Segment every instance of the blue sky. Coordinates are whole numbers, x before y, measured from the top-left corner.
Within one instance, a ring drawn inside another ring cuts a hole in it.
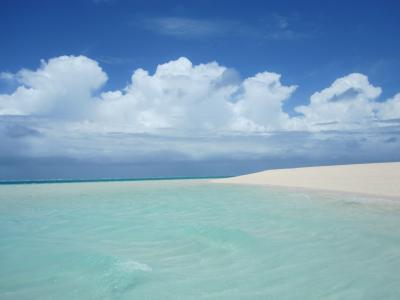
[[[400,116],[400,75],[400,5],[398,1],[154,1],[99,0],[95,1],[4,1],[0,1],[0,144],[0,178],[99,177],[194,176],[236,174],[271,167],[392,160],[399,160],[398,120]],[[133,82],[130,76],[140,68],[148,71],[148,77],[139,74]],[[164,65],[158,76],[154,73],[159,65]],[[195,67],[205,63],[203,70]],[[27,91],[15,92],[21,87]]]

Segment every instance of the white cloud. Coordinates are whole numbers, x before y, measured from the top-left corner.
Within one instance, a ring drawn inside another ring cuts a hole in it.
[[[12,94],[0,94],[0,115],[27,115],[78,121],[89,121],[103,130],[122,130],[132,132],[153,132],[161,130],[180,132],[190,132],[195,131],[208,134],[236,132],[267,132],[287,130],[310,130],[314,131],[332,129],[338,130],[368,128],[375,125],[376,121],[400,118],[400,94],[384,102],[378,102],[377,99],[381,93],[381,88],[373,86],[365,75],[356,73],[350,74],[334,81],[331,86],[313,94],[308,105],[300,106],[294,109],[302,115],[291,118],[283,109],[283,102],[289,101],[297,86],[282,85],[281,75],[265,71],[241,81],[237,72],[213,62],[205,64],[194,65],[185,57],[159,65],[153,75],[141,68],[134,71],[130,83],[122,90],[108,91],[95,98],[92,93],[101,87],[107,80],[107,76],[96,61],[83,56],[62,56],[42,62],[41,66],[35,71],[23,69],[16,74],[4,73],[3,77],[16,79],[20,84]]]
[[[246,79],[242,82],[238,81],[234,71],[221,66],[214,62],[195,66],[186,58],[182,58],[158,66],[156,72],[152,75],[141,69],[136,70],[133,75],[131,84],[122,91],[115,91],[103,93],[98,115],[102,121],[106,121],[110,123],[121,122],[129,124],[138,131],[145,131],[155,129],[199,130],[211,132],[226,131],[264,131],[270,129],[279,129],[286,125],[285,123],[289,118],[287,114],[282,111],[282,102],[290,96],[296,87],[283,86],[280,82],[280,75],[273,73],[265,72]]]
[[[155,129],[187,129],[204,128],[215,129],[224,125],[230,116],[230,108],[226,98],[236,89],[232,85],[223,82],[225,75],[229,70],[214,63],[195,66],[187,58],[182,58],[158,66],[153,76],[141,68],[134,72],[130,84],[122,91],[107,92],[102,94],[103,101],[99,106],[99,116],[102,121],[121,122],[131,125],[132,129],[139,131]]]
[[[313,94],[310,99],[310,105],[296,107],[296,111],[304,115],[300,120],[304,121],[307,128],[315,130],[330,129],[349,129],[370,127],[376,118],[379,106],[376,100],[381,93],[381,88],[376,87],[369,83],[367,76],[357,73],[353,73],[333,81],[331,86]]]
[[[13,154],[12,149],[20,148],[17,152],[24,155],[45,156],[57,155],[87,159],[105,157],[119,159],[131,159],[161,152],[165,153],[174,152],[192,159],[202,159],[213,156],[230,157],[258,156],[283,157],[307,155],[312,152],[328,155],[330,145],[340,150],[343,156],[352,147],[365,151],[372,148],[375,142],[386,146],[387,153],[392,153],[400,141],[393,132],[388,129],[399,125],[392,120],[400,118],[400,93],[385,101],[378,101],[382,89],[371,84],[366,76],[361,74],[351,74],[334,81],[331,86],[313,94],[310,99],[310,103],[296,108],[299,116],[291,117],[283,108],[283,104],[293,96],[297,86],[283,84],[279,73],[263,72],[242,80],[236,71],[220,65],[216,62],[194,65],[185,57],[159,65],[153,74],[140,68],[133,72],[130,83],[123,89],[94,94],[107,81],[107,76],[96,61],[83,56],[62,56],[43,62],[37,70],[22,70],[15,74],[8,74],[20,84],[12,94],[0,94],[0,140],[3,145],[0,155]],[[348,130],[357,131],[354,137]],[[327,134],[325,130],[332,130],[332,134]],[[372,138],[367,135],[373,131]]]
[[[393,97],[385,102],[379,104],[379,109],[377,113],[377,115],[381,120],[385,120],[396,119],[400,118],[400,92]]]
[[[283,102],[289,98],[295,90],[297,86],[285,86],[280,83],[280,75],[275,73],[263,72],[256,75],[243,81],[242,86],[242,92],[238,97],[238,101],[234,104],[234,109],[237,119],[234,124],[234,128],[240,131],[268,131],[286,129],[289,125],[289,117],[287,113],[283,112],[282,108]]]
[[[35,71],[28,70],[24,69],[13,75],[21,85],[11,94],[0,94],[0,115],[36,115],[53,116],[59,118],[70,117],[81,117],[85,116],[93,105],[92,92],[101,87],[107,81],[107,76],[99,66],[97,62],[84,56],[60,56],[62,57],[52,58],[48,62],[42,61],[41,66]]]

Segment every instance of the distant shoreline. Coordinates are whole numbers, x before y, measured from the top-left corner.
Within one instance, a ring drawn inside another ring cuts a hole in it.
[[[375,163],[327,166],[269,170],[235,177],[215,179],[210,181],[216,183],[277,186],[279,187],[300,188],[314,190],[347,193],[360,194],[369,196],[384,197],[400,200],[400,162],[394,162],[390,163]]]
[[[156,181],[179,180],[200,180],[230,178],[227,176],[207,176],[203,177],[158,177],[136,178],[122,178],[100,179],[54,179],[32,180],[0,180],[0,185],[12,185],[35,184],[47,184],[68,183],[79,183],[102,182],[128,182],[133,181],[131,182],[142,181]]]

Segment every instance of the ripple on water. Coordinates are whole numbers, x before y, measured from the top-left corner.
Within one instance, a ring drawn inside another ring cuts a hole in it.
[[[399,283],[400,257],[400,205],[386,205],[353,197],[300,193],[266,188],[229,186],[183,182],[150,182],[146,183],[107,183],[13,186],[0,186],[0,299],[247,299],[400,299]]]

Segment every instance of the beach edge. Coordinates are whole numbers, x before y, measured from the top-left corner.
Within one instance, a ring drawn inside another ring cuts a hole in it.
[[[400,162],[390,162],[388,163],[378,163],[356,164],[326,166],[308,167],[284,169],[277,169],[258,172],[234,177],[216,179],[208,180],[213,183],[259,185],[318,191],[336,192],[362,195],[374,197],[382,197],[400,201]]]

